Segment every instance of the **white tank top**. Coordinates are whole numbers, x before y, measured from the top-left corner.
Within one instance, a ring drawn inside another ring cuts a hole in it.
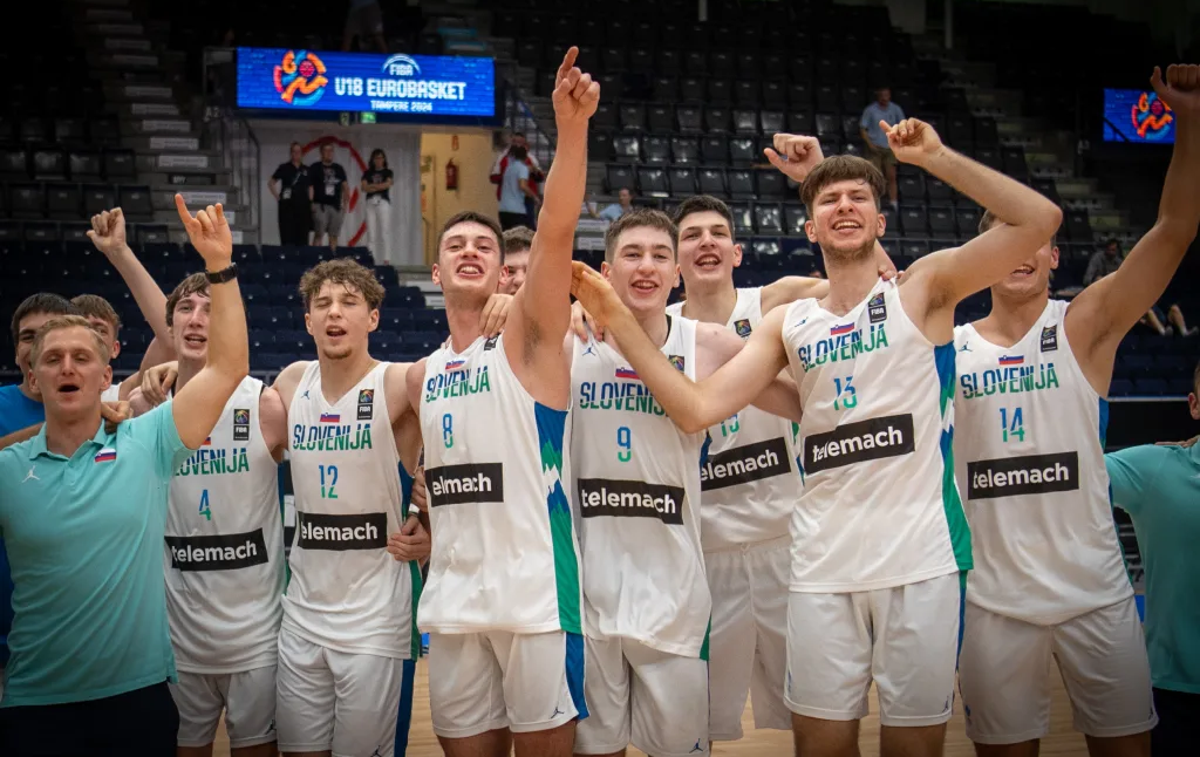
[[[904,313],[896,283],[878,281],[866,298],[844,316],[833,315],[812,299],[794,302],[787,310],[782,333],[804,410],[800,426],[803,493],[792,519],[792,591],[830,593],[866,591],[915,583],[970,568],[970,535],[955,483],[952,457],[954,369],[953,343],[934,347]]]
[[[104,390],[101,395],[101,402],[116,402],[120,400],[120,386],[121,382],[114,378],[113,382],[108,389]]]
[[[461,354],[446,345],[427,358],[420,409],[432,536],[432,551],[427,583],[421,599],[418,619],[421,630],[445,634],[495,630],[531,634],[562,630],[579,634],[581,597],[578,549],[565,484],[569,479],[569,448],[563,447],[570,424],[570,412],[552,409],[533,400],[510,368],[502,337],[476,340]]]
[[[706,463],[701,471],[702,507],[702,541],[705,551],[722,550],[788,536],[791,515],[801,493],[790,422],[749,405],[743,410],[708,430],[711,441]],[[736,289],[737,301],[725,327],[746,340],[762,320],[761,288]],[[668,314],[681,315],[683,305],[682,301],[667,307]]]
[[[1031,330],[1015,345],[1007,349],[986,341],[971,324],[955,329],[955,340],[959,388],[955,402],[957,428],[955,442],[956,471],[971,526],[975,567],[968,577],[967,600],[992,612],[1030,622],[1053,624],[1123,600],[1133,594],[1110,509],[1108,480],[1103,453],[1108,414],[1107,401],[1095,393],[1075,359],[1063,326],[1068,302],[1051,300]]]
[[[704,644],[712,606],[701,550],[700,467],[706,435],[680,432],[619,352],[606,344],[576,339],[572,375],[575,415],[571,441],[575,506],[580,518],[580,540],[584,563],[585,628],[590,636],[630,638],[669,654],[698,657]],[[669,316],[669,332],[661,351],[689,378],[695,379],[695,320]]]
[[[233,394],[207,440],[176,472],[170,483],[165,556],[168,621],[178,668],[187,672],[213,674],[242,672],[275,664],[285,578],[283,530],[278,485],[278,467],[262,437],[259,410],[263,383],[247,376]]]
[[[289,407],[289,449],[297,523],[295,540],[290,552],[291,580],[284,598],[283,628],[313,643],[350,654],[368,654],[401,659],[416,659],[420,641],[413,627],[413,607],[420,592],[420,572],[417,564],[396,562],[386,550],[387,536],[400,529],[405,519],[396,448],[385,391],[386,363],[379,363],[337,401],[329,403],[323,395],[319,360],[308,364]]]

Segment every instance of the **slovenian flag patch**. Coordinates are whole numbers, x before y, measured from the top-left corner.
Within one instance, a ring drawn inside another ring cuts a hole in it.
[[[113,448],[103,448],[94,458],[94,463],[114,462],[117,458],[117,451]]]
[[[463,360],[455,360],[457,361],[452,361],[445,364],[445,371],[451,371],[456,370],[460,368],[464,365],[465,361]]]
[[[1001,356],[999,359],[999,365],[1004,366],[1021,365],[1024,361],[1024,356]]]
[[[831,327],[830,332],[831,336],[837,336],[851,332],[854,328],[854,324],[850,323],[833,327]]]
[[[632,368],[618,368],[615,372],[616,378],[623,379],[640,380],[638,375]]]
[[[211,436],[205,439],[201,446],[211,446]]]
[[[340,423],[340,414],[332,413],[322,413],[319,420],[322,423]]]

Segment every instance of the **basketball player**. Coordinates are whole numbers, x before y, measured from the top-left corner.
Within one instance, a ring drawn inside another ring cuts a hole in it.
[[[238,757],[271,757],[275,756],[276,664],[284,582],[284,539],[278,489],[278,464],[286,444],[286,410],[277,392],[249,375],[239,384],[205,443],[176,471],[171,481],[166,532],[167,610],[179,681],[170,688],[179,711],[178,757],[210,757],[219,720],[224,710],[232,754]],[[203,274],[193,274],[176,286],[166,301],[166,319],[179,360],[175,392],[181,392],[206,365],[209,335],[210,286]],[[135,415],[141,415],[153,407],[138,388],[130,398]]]
[[[1052,654],[1057,661],[1073,706],[1075,727],[1086,735],[1092,755],[1148,755],[1156,717],[1152,703],[1150,671],[1139,615],[1112,519],[1104,454],[1108,390],[1119,342],[1162,294],[1196,235],[1200,212],[1200,66],[1170,66],[1164,82],[1157,68],[1151,82],[1160,99],[1174,109],[1177,138],[1162,194],[1157,222],[1116,271],[1086,288],[1070,302],[1049,299],[1049,278],[1060,257],[1052,236],[991,288],[992,310],[986,318],[956,329],[955,340],[959,391],[955,397],[957,475],[971,527],[975,569],[968,581],[960,678],[968,734],[980,755],[1011,757],[1036,756],[1039,739],[1049,732],[1050,692],[1045,670]],[[983,233],[1004,223],[988,212],[979,225]]]
[[[701,469],[707,434],[680,432],[616,348],[599,340],[571,338],[574,418],[571,435],[572,480],[580,519],[580,538],[583,561],[586,656],[585,694],[590,715],[577,726],[575,753],[593,755],[622,755],[629,743],[654,756],[709,753],[709,685],[707,643],[711,604],[701,546],[700,494],[704,477],[716,470],[711,464]],[[666,314],[666,302],[678,279],[675,224],[660,210],[634,209],[607,227],[603,274],[658,350],[684,375],[702,380],[743,346],[739,337],[721,326]],[[798,421],[800,416],[797,392],[790,381],[780,381],[757,401]],[[791,471],[788,450],[764,448],[749,461],[766,469]]]
[[[526,277],[534,232],[526,226],[516,226],[504,232],[503,239],[505,264],[502,273],[499,291],[504,294],[515,295],[524,283]]]
[[[494,339],[483,337],[482,308],[498,286],[504,255],[502,232],[494,220],[468,211],[450,219],[440,234],[433,279],[443,290],[452,340],[409,372],[410,398],[420,409],[433,544],[428,580],[419,608],[419,627],[430,633],[429,680],[434,731],[448,757],[508,755],[510,730],[519,756],[560,757],[571,754],[577,716],[585,717],[578,553],[564,482],[570,471],[568,450],[564,448],[570,393],[570,353],[563,348],[570,317],[570,265],[576,221],[585,190],[587,125],[599,99],[599,85],[573,65],[579,49],[571,47],[558,70],[553,98],[558,142],[524,284],[515,295],[504,332]]]
[[[411,691],[414,662],[421,649],[413,612],[422,586],[417,561],[396,562],[387,552],[389,533],[424,534],[417,517],[405,518],[398,467],[402,460],[407,470],[415,470],[421,436],[405,384],[410,365],[378,362],[368,353],[368,335],[377,328],[384,290],[371,271],[348,258],[321,262],[303,275],[300,286],[306,309],[305,323],[317,346],[318,360],[291,364],[273,383],[287,412],[288,444],[298,521],[296,541],[290,553],[291,578],[285,595],[279,645],[277,716],[280,751],[309,756],[376,754],[387,757],[406,746],[408,714],[400,711],[403,690]],[[414,555],[428,554],[428,540]]]
[[[601,276],[576,263],[573,290],[591,315],[612,331],[624,355],[682,430],[696,432],[733,414],[755,397],[786,366],[794,373],[805,412],[800,424],[804,492],[792,515],[793,555],[789,603],[786,702],[792,711],[797,752],[810,757],[857,754],[858,720],[866,714],[868,685],[874,680],[879,692],[884,753],[940,755],[951,708],[961,604],[960,573],[970,567],[970,542],[948,455],[952,436],[953,310],[957,302],[1005,276],[1053,233],[1061,219],[1061,211],[1034,191],[943,146],[934,129],[918,120],[907,120],[887,130],[897,159],[924,168],[1008,221],[958,248],[934,253],[914,263],[901,283],[880,280],[873,251],[886,222],[878,207],[885,187],[879,171],[857,156],[828,157],[809,173],[802,190],[809,217],[805,232],[822,248],[831,289],[823,300],[807,299],[771,311],[753,332],[745,348],[707,380],[695,385],[666,361]],[[774,141],[784,160],[799,159],[798,139],[778,134]]]
[[[783,700],[786,664],[787,592],[790,559],[789,521],[800,491],[789,421],[751,406],[707,429],[711,444],[702,473],[701,534],[708,585],[712,596],[712,623],[709,644],[709,695],[710,731],[713,742],[742,738],[741,720],[748,694],[753,696],[755,727],[790,731],[792,718]],[[764,287],[734,288],[733,269],[741,264],[742,247],[734,241],[732,216],[724,201],[702,194],[687,199],[676,209],[679,267],[688,299],[667,307],[667,313],[719,325],[746,340],[771,309],[798,299],[823,297],[828,291],[827,280],[788,275]],[[875,245],[881,276],[889,279],[896,273],[884,249]],[[804,161],[809,170],[821,161],[817,139],[809,138]],[[760,466],[755,463],[769,454],[776,464]]]

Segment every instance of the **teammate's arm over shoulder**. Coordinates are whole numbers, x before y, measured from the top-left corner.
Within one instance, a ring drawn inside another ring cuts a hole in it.
[[[697,345],[698,361],[696,378],[702,382],[735,357],[747,346],[748,342],[717,324],[699,323],[697,327]],[[767,412],[797,422],[801,420],[801,410],[798,388],[786,371],[782,371],[749,403]],[[786,312],[781,307],[780,314]]]
[[[287,445],[287,409],[278,391],[270,387],[265,387],[260,395],[259,406],[259,423],[264,443],[277,463],[281,461]]]
[[[289,405],[297,387],[311,361],[296,361],[284,368],[275,378],[271,386],[278,392],[285,406]]]
[[[407,403],[419,417],[420,407],[425,371],[428,358],[423,358],[409,366],[405,374],[405,389],[407,393]]]

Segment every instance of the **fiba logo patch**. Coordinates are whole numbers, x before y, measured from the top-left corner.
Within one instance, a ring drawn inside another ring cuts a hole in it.
[[[289,51],[285,54],[280,64],[275,67],[273,73],[274,85],[282,100],[296,107],[310,107],[320,100],[329,81],[325,75],[327,71],[325,64],[318,56],[310,51],[300,50],[299,52]]]
[[[248,441],[250,437],[250,409],[239,408],[234,410],[233,419],[233,437],[234,441]]]
[[[484,351],[488,351],[494,349],[499,339],[499,336],[489,337],[485,342],[484,347]]]
[[[684,356],[676,355],[672,355],[668,357],[668,359],[671,365],[681,372],[685,372],[685,360]]]
[[[1048,352],[1057,350],[1057,324],[1053,324],[1042,328],[1040,340],[1040,348],[1041,352]]]
[[[371,420],[373,416],[373,411],[374,389],[364,389],[359,391],[357,407],[357,420],[362,421]]]
[[[887,316],[884,293],[878,293],[868,301],[868,308],[869,322],[873,324],[882,322],[886,320]]]
[[[735,333],[740,337],[745,338],[750,336],[752,332],[752,327],[749,319],[740,319],[734,322]]]

